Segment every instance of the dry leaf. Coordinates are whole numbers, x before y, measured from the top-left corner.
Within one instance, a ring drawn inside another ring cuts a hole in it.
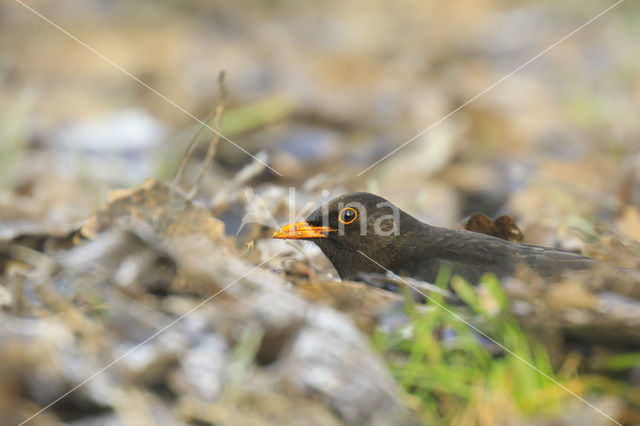
[[[494,220],[481,213],[475,213],[469,217],[464,227],[465,230],[486,234],[509,241],[522,241],[523,235],[521,231],[510,216],[506,215],[501,216]]]

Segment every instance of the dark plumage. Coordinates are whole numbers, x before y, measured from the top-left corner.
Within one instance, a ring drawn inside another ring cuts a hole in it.
[[[454,230],[432,226],[421,222],[381,197],[368,193],[352,193],[335,198],[309,215],[305,221],[283,227],[274,234],[274,238],[305,239],[315,242],[330,260],[342,279],[355,279],[362,273],[386,273],[385,268],[401,276],[408,276],[433,282],[441,265],[447,262],[455,273],[472,282],[476,282],[483,273],[492,272],[500,277],[512,275],[519,264],[527,265],[547,280],[557,278],[562,271],[587,269],[596,264],[595,260],[572,252],[512,242],[470,231]]]

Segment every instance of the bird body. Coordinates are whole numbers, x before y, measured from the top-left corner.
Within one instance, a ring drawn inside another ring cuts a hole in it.
[[[329,259],[342,279],[357,279],[359,275],[369,273],[385,273],[389,270],[398,275],[412,277],[433,283],[441,267],[445,264],[450,266],[453,274],[461,276],[474,284],[482,274],[490,272],[502,277],[514,274],[518,265],[524,265],[534,270],[545,279],[558,278],[563,271],[587,269],[597,263],[593,259],[568,251],[512,242],[476,232],[443,228],[429,225],[418,220],[383,198],[373,194],[360,192],[344,195],[330,201],[309,215],[305,221],[285,226],[274,234],[274,238],[297,239],[306,239],[314,242]]]

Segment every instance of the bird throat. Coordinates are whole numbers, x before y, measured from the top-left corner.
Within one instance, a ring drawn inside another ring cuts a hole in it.
[[[375,259],[376,263],[362,253],[346,246],[334,239],[326,238],[328,239],[314,239],[313,242],[320,248],[323,253],[331,262],[342,280],[350,280],[357,279],[361,274],[372,273],[386,273],[386,269],[388,262],[378,256],[370,256]],[[378,265],[376,262],[381,263],[382,267]]]

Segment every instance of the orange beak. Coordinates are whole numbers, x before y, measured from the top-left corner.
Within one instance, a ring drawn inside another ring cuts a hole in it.
[[[305,221],[302,221],[286,225],[275,231],[272,237],[279,239],[296,239],[319,238],[326,238],[328,233],[329,232],[337,231],[328,227],[320,226],[311,226]]]

